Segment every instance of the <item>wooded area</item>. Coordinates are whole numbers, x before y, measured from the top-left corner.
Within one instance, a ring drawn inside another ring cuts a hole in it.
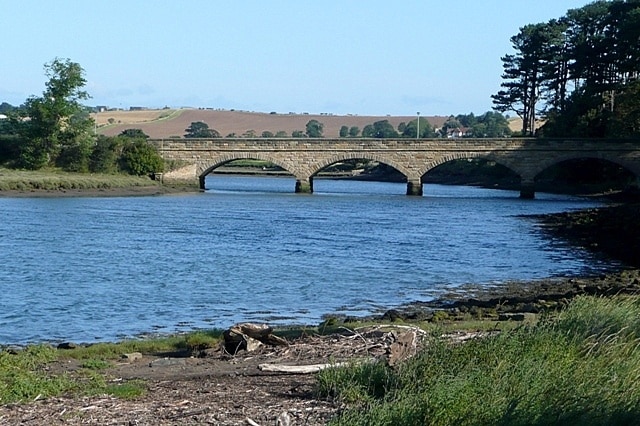
[[[525,25],[511,40],[515,53],[502,56],[504,74],[500,92],[492,96],[495,110],[502,112],[513,111],[523,120],[522,135],[536,134],[551,137],[631,137],[640,135],[640,82],[637,77],[640,70],[640,0],[622,0],[608,1],[600,0],[578,9],[569,10],[563,17],[543,23]],[[536,132],[537,119],[546,123]]]

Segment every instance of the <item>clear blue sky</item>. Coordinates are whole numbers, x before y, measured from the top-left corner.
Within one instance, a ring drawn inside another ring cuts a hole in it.
[[[373,115],[444,115],[474,112],[478,115],[491,109],[491,95],[499,90],[502,67],[500,57],[512,51],[509,39],[525,24],[545,22],[591,2],[584,0],[438,0],[353,1],[347,0],[244,0],[224,1],[202,0],[114,0],[106,1],[42,0],[0,1],[1,54],[0,61],[0,100],[19,106],[29,95],[41,95],[46,80],[42,66],[56,57],[77,61],[86,71],[87,90],[93,97],[85,104],[127,108],[131,106],[162,107],[207,107],[268,112],[298,112]]]

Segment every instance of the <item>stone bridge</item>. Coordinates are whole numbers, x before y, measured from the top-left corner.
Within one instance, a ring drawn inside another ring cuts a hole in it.
[[[535,192],[535,179],[538,174],[553,165],[566,160],[592,158],[608,161],[622,166],[635,175],[637,182],[640,175],[640,140],[550,139],[519,138],[481,139],[381,139],[343,138],[338,139],[286,138],[216,138],[212,139],[175,139],[149,140],[151,144],[155,145],[164,159],[182,165],[179,169],[163,174],[163,182],[179,181],[197,183],[203,190],[206,175],[227,162],[239,159],[256,159],[268,161],[290,172],[296,179],[295,191],[301,193],[313,193],[313,177],[323,169],[332,164],[350,159],[366,159],[376,161],[393,167],[407,177],[407,195],[422,195],[422,176],[434,168],[451,160],[481,158],[506,166],[521,177],[520,197],[533,199]]]

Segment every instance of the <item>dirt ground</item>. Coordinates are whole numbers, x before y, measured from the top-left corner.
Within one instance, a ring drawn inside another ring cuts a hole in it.
[[[261,346],[253,352],[241,351],[233,357],[221,348],[209,349],[199,354],[158,354],[129,361],[125,359],[105,371],[113,383],[121,383],[130,380],[144,380],[148,392],[143,396],[129,401],[104,395],[91,397],[62,397],[39,400],[27,403],[6,405],[0,408],[0,424],[49,425],[80,425],[85,424],[116,425],[200,425],[204,424],[225,425],[251,424],[248,419],[259,425],[274,425],[279,417],[285,416],[292,425],[323,425],[341,409],[340,405],[325,399],[316,399],[314,395],[315,378],[313,374],[276,373],[261,371],[259,365],[272,364],[295,366],[334,363],[359,359],[370,360],[385,356],[398,331],[381,331],[375,328],[350,332],[345,326],[344,333],[327,336],[304,336],[293,341],[287,346]],[[59,374],[64,372],[75,374],[79,368],[79,361],[69,360],[48,366],[51,373]]]

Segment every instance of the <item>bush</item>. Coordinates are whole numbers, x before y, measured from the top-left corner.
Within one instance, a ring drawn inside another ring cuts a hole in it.
[[[144,139],[135,139],[125,143],[122,150],[122,154],[120,160],[120,166],[122,170],[130,174],[141,176],[161,172],[163,171],[164,163],[156,148],[148,144]]]
[[[112,174],[118,172],[118,161],[120,154],[120,148],[121,144],[118,138],[99,136],[94,147],[89,160],[89,170],[94,173],[107,173]]]

